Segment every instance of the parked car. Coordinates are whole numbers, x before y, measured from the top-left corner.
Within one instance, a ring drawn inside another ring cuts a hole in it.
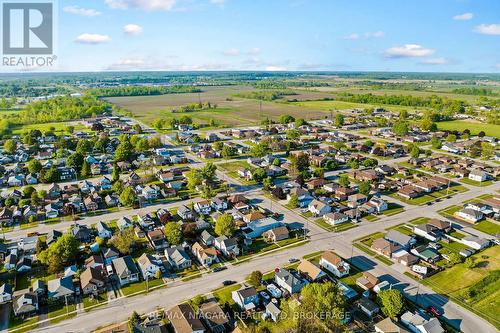
[[[227,269],[227,267],[225,266],[221,266],[213,268],[212,272],[217,272]]]
[[[221,283],[225,286],[228,286],[236,283],[236,281],[230,280],[225,280]]]
[[[266,288],[271,295],[275,298],[281,298],[282,294],[282,293],[278,287],[275,284],[271,283],[266,287]]]
[[[271,298],[268,293],[264,292],[266,291],[262,291],[259,293],[262,298],[267,301],[270,301]]]
[[[299,261],[299,259],[295,258],[292,257],[291,259],[290,257],[288,261],[290,264],[295,263]]]
[[[442,248],[442,245],[434,242],[431,242],[427,245],[429,245],[429,247],[434,248],[432,249],[438,250]]]

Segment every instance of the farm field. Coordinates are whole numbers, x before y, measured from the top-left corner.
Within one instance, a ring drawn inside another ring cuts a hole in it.
[[[19,135],[24,132],[36,129],[40,130],[41,132],[45,132],[50,131],[53,126],[55,132],[59,134],[64,133],[69,125],[74,126],[74,131],[90,131],[90,129],[85,127],[84,125],[78,122],[53,122],[51,123],[33,124],[25,125],[21,125],[14,128],[12,132],[15,135]]]
[[[106,100],[132,113],[134,117],[146,123],[151,124],[153,120],[178,118],[185,115],[190,116],[195,123],[207,124],[211,118],[218,124],[228,126],[242,126],[259,124],[265,117],[272,119],[278,119],[281,115],[286,114],[307,119],[318,119],[326,115],[322,110],[312,110],[298,106],[292,103],[285,103],[262,101],[262,120],[260,112],[260,104],[258,100],[233,97],[234,94],[253,90],[253,87],[243,86],[203,87],[204,92],[198,93],[171,94],[165,95],[122,97],[105,98]],[[172,113],[171,110],[190,103],[197,103],[200,101],[218,105],[216,109],[190,112],[180,112]],[[324,98],[326,94],[313,92],[299,92],[298,95],[288,96],[294,99],[313,99]]]
[[[461,120],[454,120],[452,121],[446,121],[437,123],[439,130],[453,130],[462,131],[466,129],[469,129],[472,135],[477,135],[480,131],[484,131],[487,136],[494,136],[500,139],[500,125],[489,124],[485,123]]]
[[[397,112],[403,110],[413,111],[416,110],[425,110],[425,108],[421,108],[402,106],[395,105],[373,104],[369,104],[348,102],[333,100],[311,100],[309,101],[302,101],[290,103],[296,106],[300,106],[306,108],[318,110],[328,111],[334,109],[342,110],[343,109],[351,109],[355,108],[360,109],[364,109],[378,107],[383,107],[387,110]]]

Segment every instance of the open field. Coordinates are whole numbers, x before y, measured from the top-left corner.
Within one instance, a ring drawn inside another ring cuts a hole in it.
[[[310,109],[328,111],[334,109],[340,110],[345,109],[352,109],[354,108],[361,109],[379,107],[383,107],[387,110],[397,112],[403,110],[425,110],[425,108],[420,108],[404,106],[395,105],[373,104],[369,104],[348,102],[333,100],[313,100],[309,101],[302,101],[291,103],[292,104],[298,106],[304,107]]]
[[[498,328],[500,327],[500,322],[497,318],[500,308],[500,280],[494,279],[486,284],[483,279],[487,278],[491,274],[496,274],[500,268],[500,247],[495,246],[472,256],[475,260],[476,264],[474,268],[467,268],[464,263],[456,265],[452,267],[423,280],[423,284],[427,285],[432,288],[437,292],[445,295],[469,307],[492,323]],[[481,286],[481,290],[476,290],[475,286],[482,281],[484,285]],[[448,282],[455,281],[452,283]]]
[[[106,100],[131,112],[135,118],[149,124],[154,120],[160,118],[166,120],[186,115],[191,117],[195,123],[208,123],[211,118],[218,124],[230,126],[241,126],[257,124],[266,117],[276,120],[281,115],[286,114],[307,119],[317,119],[327,115],[321,110],[312,110],[294,105],[292,103],[262,102],[262,119],[260,113],[260,104],[258,100],[238,98],[232,95],[254,89],[247,86],[204,87],[202,93],[190,93],[149,96],[119,97],[106,98]],[[181,112],[172,113],[171,110],[190,103],[197,103],[200,101],[218,105],[216,109],[181,113]],[[295,99],[317,99],[326,97],[324,93],[306,92],[301,92],[297,95],[288,96]]]
[[[472,135],[477,135],[481,130],[485,132],[487,136],[494,136],[500,139],[500,125],[489,124],[471,121],[461,120],[454,120],[452,121],[445,121],[437,123],[439,130],[455,130],[462,131],[466,129],[469,129]]]
[[[56,134],[61,134],[67,131],[67,126],[74,126],[74,132],[81,131],[90,131],[90,129],[86,127],[80,122],[54,122],[50,123],[22,125],[15,127],[11,133],[19,135],[24,132],[36,129],[40,130],[43,133],[51,130],[53,127]]]

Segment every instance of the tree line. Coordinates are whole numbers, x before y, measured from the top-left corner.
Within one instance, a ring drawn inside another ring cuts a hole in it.
[[[183,85],[175,85],[173,86],[128,86],[106,87],[96,88],[90,89],[86,91],[90,95],[98,97],[107,97],[130,96],[137,96],[160,95],[168,94],[185,93],[193,93],[202,92],[201,89],[193,86]]]
[[[270,91],[255,91],[243,92],[233,95],[236,97],[251,99],[254,99],[266,101],[271,101],[282,98],[283,96],[292,95],[296,95],[295,91],[289,90],[272,90]]]

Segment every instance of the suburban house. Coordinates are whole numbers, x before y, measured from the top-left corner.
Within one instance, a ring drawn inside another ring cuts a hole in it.
[[[437,317],[433,317],[429,318],[421,314],[414,313],[407,311],[401,315],[400,319],[402,324],[408,327],[412,332],[421,333],[443,333],[446,331],[442,327]]]
[[[375,322],[374,329],[375,327],[375,332],[380,333],[411,333],[411,332],[407,330],[395,321],[389,317],[388,317],[376,323]]]
[[[461,242],[466,245],[476,250],[480,250],[485,248],[489,246],[490,245],[490,241],[486,239],[474,236],[470,235],[472,236],[467,236],[461,239]]]
[[[303,280],[297,275],[286,269],[282,268],[275,274],[275,283],[287,291],[291,294],[300,292],[300,291],[305,285],[305,281]]]
[[[414,227],[413,232],[417,235],[425,238],[431,241],[436,241],[442,238],[443,235],[451,232],[452,228],[451,223],[446,221],[436,219],[432,219],[425,223],[419,224]]]
[[[178,214],[180,218],[184,220],[190,220],[194,219],[194,212],[190,209],[184,205],[182,205],[178,208],[177,212],[177,216]]]
[[[371,318],[377,314],[380,310],[380,309],[376,303],[365,297],[361,297],[356,303],[357,307],[369,317]]]
[[[356,284],[360,287],[365,290],[370,290],[374,288],[379,282],[378,278],[368,272],[364,272],[363,275],[356,280]]]
[[[209,332],[218,333],[222,333],[226,332],[230,330],[230,321],[227,315],[217,302],[210,302],[202,304],[199,308],[199,316],[200,318],[208,329]]]
[[[6,283],[1,286],[0,287],[0,304],[6,303],[12,301],[13,289],[11,284]]]
[[[380,238],[373,240],[371,247],[374,251],[381,255],[391,258],[393,253],[402,249],[403,248],[399,245],[388,240],[384,238]]]
[[[471,171],[468,176],[469,179],[478,182],[482,182],[487,180],[488,178],[488,174],[484,171],[476,169]]]
[[[289,238],[289,232],[287,227],[286,226],[282,226],[282,227],[275,228],[267,231],[263,234],[264,237],[267,242],[275,242]]]
[[[36,314],[39,308],[38,297],[37,293],[28,291],[27,291],[15,296],[12,305],[13,311],[15,315],[21,317],[25,318],[30,316]]]
[[[107,224],[101,221],[99,221],[96,225],[97,233],[98,231],[98,236],[104,239],[106,239],[111,238],[111,237],[113,234],[112,230],[109,228]]]
[[[131,283],[139,281],[139,273],[136,265],[133,260],[131,256],[127,255],[127,256],[117,258],[112,261],[116,274],[119,280],[121,286]]]
[[[309,204],[308,209],[314,216],[322,216],[326,214],[331,212],[331,207],[328,205],[324,203],[317,200],[314,200]]]
[[[467,222],[474,223],[478,222],[483,219],[483,213],[479,211],[469,208],[465,208],[458,211],[454,214],[455,216],[464,220]]]
[[[330,212],[332,213],[328,213],[323,216],[324,221],[332,225],[336,225],[344,223],[349,221],[349,217],[346,215],[342,213],[336,212]]]
[[[255,309],[259,305],[260,301],[259,296],[256,289],[252,287],[247,287],[236,291],[232,291],[232,298],[239,307],[244,310],[247,311]]]
[[[167,311],[166,312],[166,317],[170,322],[173,328],[176,333],[205,333],[205,328],[193,309],[188,303],[184,303],[176,306]]]
[[[106,279],[103,270],[100,268],[96,268],[90,267],[81,273],[80,278],[81,285],[82,289],[82,293],[85,295],[92,294],[97,295],[105,286]]]
[[[337,277],[340,278],[349,274],[350,269],[350,265],[337,255],[328,251],[322,253],[319,263],[320,267],[332,273]]]
[[[75,292],[74,285],[73,286],[72,276],[65,276],[67,277],[58,278],[48,281],[48,300],[59,300],[64,302],[66,299],[70,299],[74,296]]]
[[[164,250],[165,256],[171,267],[177,270],[183,269],[191,267],[192,263],[191,259],[188,254],[183,247],[179,246],[175,247],[169,247]]]
[[[210,214],[212,208],[211,205],[210,201],[206,200],[200,200],[194,204],[194,208],[197,213],[199,214],[206,215]]]
[[[415,237],[411,237],[391,228],[386,234],[384,237],[385,239],[402,247],[402,248],[409,249],[412,245],[416,243]]]
[[[214,245],[215,239],[216,238],[207,231],[208,230],[203,230],[201,234],[200,235],[200,239],[203,244],[207,246],[211,246]]]
[[[307,260],[302,260],[298,266],[296,270],[310,282],[315,282],[320,280],[326,276],[326,273],[319,268],[319,267]]]
[[[122,231],[129,228],[133,226],[134,224],[132,220],[126,217],[121,217],[123,218],[118,219],[117,223],[117,227]]]
[[[137,263],[142,276],[144,280],[150,279],[154,278],[157,272],[160,271],[161,273],[161,264],[160,262],[159,264],[157,259],[151,255],[146,253],[144,253],[137,259]]]
[[[215,239],[214,245],[216,249],[220,251],[227,257],[235,257],[239,255],[240,254],[240,250],[236,238],[228,238],[224,235],[216,238]]]
[[[196,243],[192,245],[191,249],[193,253],[199,261],[203,266],[207,267],[214,263],[218,261],[218,258],[216,249],[212,248],[205,248],[201,246],[197,241]]]
[[[169,246],[167,239],[166,238],[166,237],[161,229],[154,229],[156,230],[149,231],[147,234],[148,238],[150,241],[152,247],[157,251],[162,251]]]
[[[267,217],[265,218],[259,219],[248,222],[246,227],[242,229],[242,231],[245,237],[250,239],[259,237],[265,232],[272,229],[283,226],[283,223],[277,220],[272,217]]]

